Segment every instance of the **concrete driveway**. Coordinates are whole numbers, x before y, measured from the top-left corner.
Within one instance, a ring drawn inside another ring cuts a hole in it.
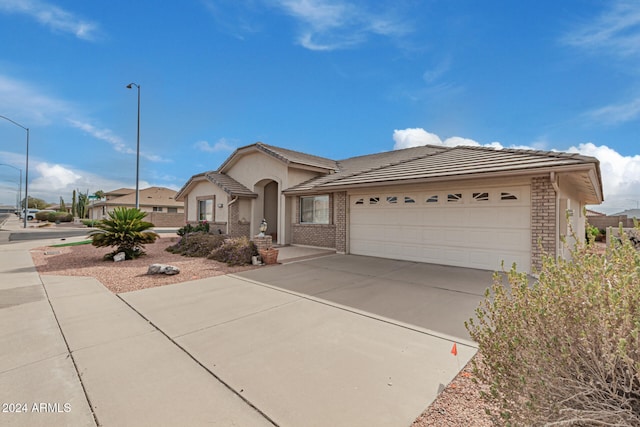
[[[469,341],[462,322],[471,316],[491,278],[490,272],[346,255],[331,255],[222,277],[122,294],[122,299],[228,387],[261,411],[277,426],[407,426],[424,410],[477,351]],[[458,357],[450,353],[454,341],[458,348]]]
[[[54,414],[26,413],[0,414],[0,425],[86,425],[157,426],[161,425],[332,426],[407,426],[426,408],[478,350],[467,340],[462,322],[471,316],[491,275],[486,272],[356,256],[334,255],[229,275],[115,295],[91,277],[38,276],[23,243],[0,246],[0,289],[2,296],[0,347],[7,350],[0,355],[0,400],[8,402],[44,402],[55,406]],[[458,356],[450,354],[453,343],[457,343]]]
[[[417,326],[453,337],[471,339],[463,323],[474,315],[474,311],[484,296],[484,292],[492,283],[492,272],[481,270],[353,255],[333,255],[303,261],[243,272],[237,276],[257,281],[296,292],[320,298],[335,303],[372,313],[376,315]]]

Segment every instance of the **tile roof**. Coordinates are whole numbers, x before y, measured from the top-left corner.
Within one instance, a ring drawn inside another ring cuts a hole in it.
[[[291,150],[278,147],[259,142],[255,144],[257,148],[288,163],[295,163],[310,166],[318,167],[326,169],[337,170],[338,168],[335,160]]]
[[[307,181],[285,190],[291,192],[300,192],[312,190],[315,187],[334,182],[337,182],[346,177],[392,165],[398,163],[419,158],[446,150],[446,148],[426,145],[422,146],[367,155],[359,156],[337,161],[338,169],[335,173],[313,178]]]
[[[221,188],[227,193],[232,196],[247,197],[254,198],[259,196],[247,188],[246,187],[229,176],[228,175],[216,172],[206,172],[205,177],[211,182],[217,185]]]
[[[572,166],[590,163],[598,165],[598,160],[592,157],[569,153],[511,149],[496,149],[484,147],[466,146],[447,147],[426,145],[425,146],[347,159],[337,162],[342,168],[339,173],[317,178],[287,189],[286,193],[327,190],[336,187],[405,182],[409,180],[426,180],[440,178],[468,177],[472,175],[520,172],[530,172],[537,169],[554,168],[565,166]]]
[[[318,168],[326,171],[337,170],[336,161],[326,158],[270,145],[259,142],[253,144],[238,148],[225,160],[217,170],[217,172],[224,173],[227,167],[237,162],[241,154],[257,150],[288,164],[296,164],[309,167]]]
[[[151,187],[139,190],[139,202],[140,206],[152,206],[175,207],[183,207],[184,203],[175,200],[177,191],[164,187]],[[135,206],[135,190],[131,190],[133,191],[123,196],[110,198],[109,200],[97,202],[91,206],[96,206],[105,204],[113,206],[114,205],[120,205],[124,206],[128,205]],[[106,194],[112,194],[115,192],[110,192]]]

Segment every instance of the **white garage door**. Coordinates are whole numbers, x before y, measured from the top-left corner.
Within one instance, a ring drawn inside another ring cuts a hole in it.
[[[531,245],[530,220],[530,189],[526,186],[518,187],[485,189],[438,191],[427,193],[407,192],[383,192],[350,196],[350,252],[355,254],[492,270],[501,270],[502,261],[508,270],[514,261],[520,271],[530,271]]]

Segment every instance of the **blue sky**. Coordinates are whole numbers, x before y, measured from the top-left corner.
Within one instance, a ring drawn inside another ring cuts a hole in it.
[[[606,202],[598,210],[611,213],[638,206],[640,197],[640,1],[553,1],[519,2],[462,0],[377,2],[350,0],[228,0],[140,1],[0,0],[0,114],[30,128],[29,194],[51,202],[70,201],[73,189],[90,192],[135,186],[137,91],[124,88],[130,81],[141,85],[141,188],[152,185],[178,189],[195,173],[216,169],[235,148],[258,141],[336,159],[423,144],[473,144],[581,152],[601,160]],[[0,119],[0,164],[25,169],[25,130]],[[0,203],[16,204],[18,170],[0,165]]]

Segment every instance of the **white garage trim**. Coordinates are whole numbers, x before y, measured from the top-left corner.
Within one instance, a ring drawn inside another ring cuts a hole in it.
[[[529,186],[500,187],[486,187],[437,189],[430,191],[396,191],[384,189],[378,192],[371,191],[365,194],[351,194],[350,199],[350,218],[349,222],[350,252],[354,254],[493,270],[501,270],[503,261],[507,269],[515,261],[520,271],[531,271],[531,199]]]

